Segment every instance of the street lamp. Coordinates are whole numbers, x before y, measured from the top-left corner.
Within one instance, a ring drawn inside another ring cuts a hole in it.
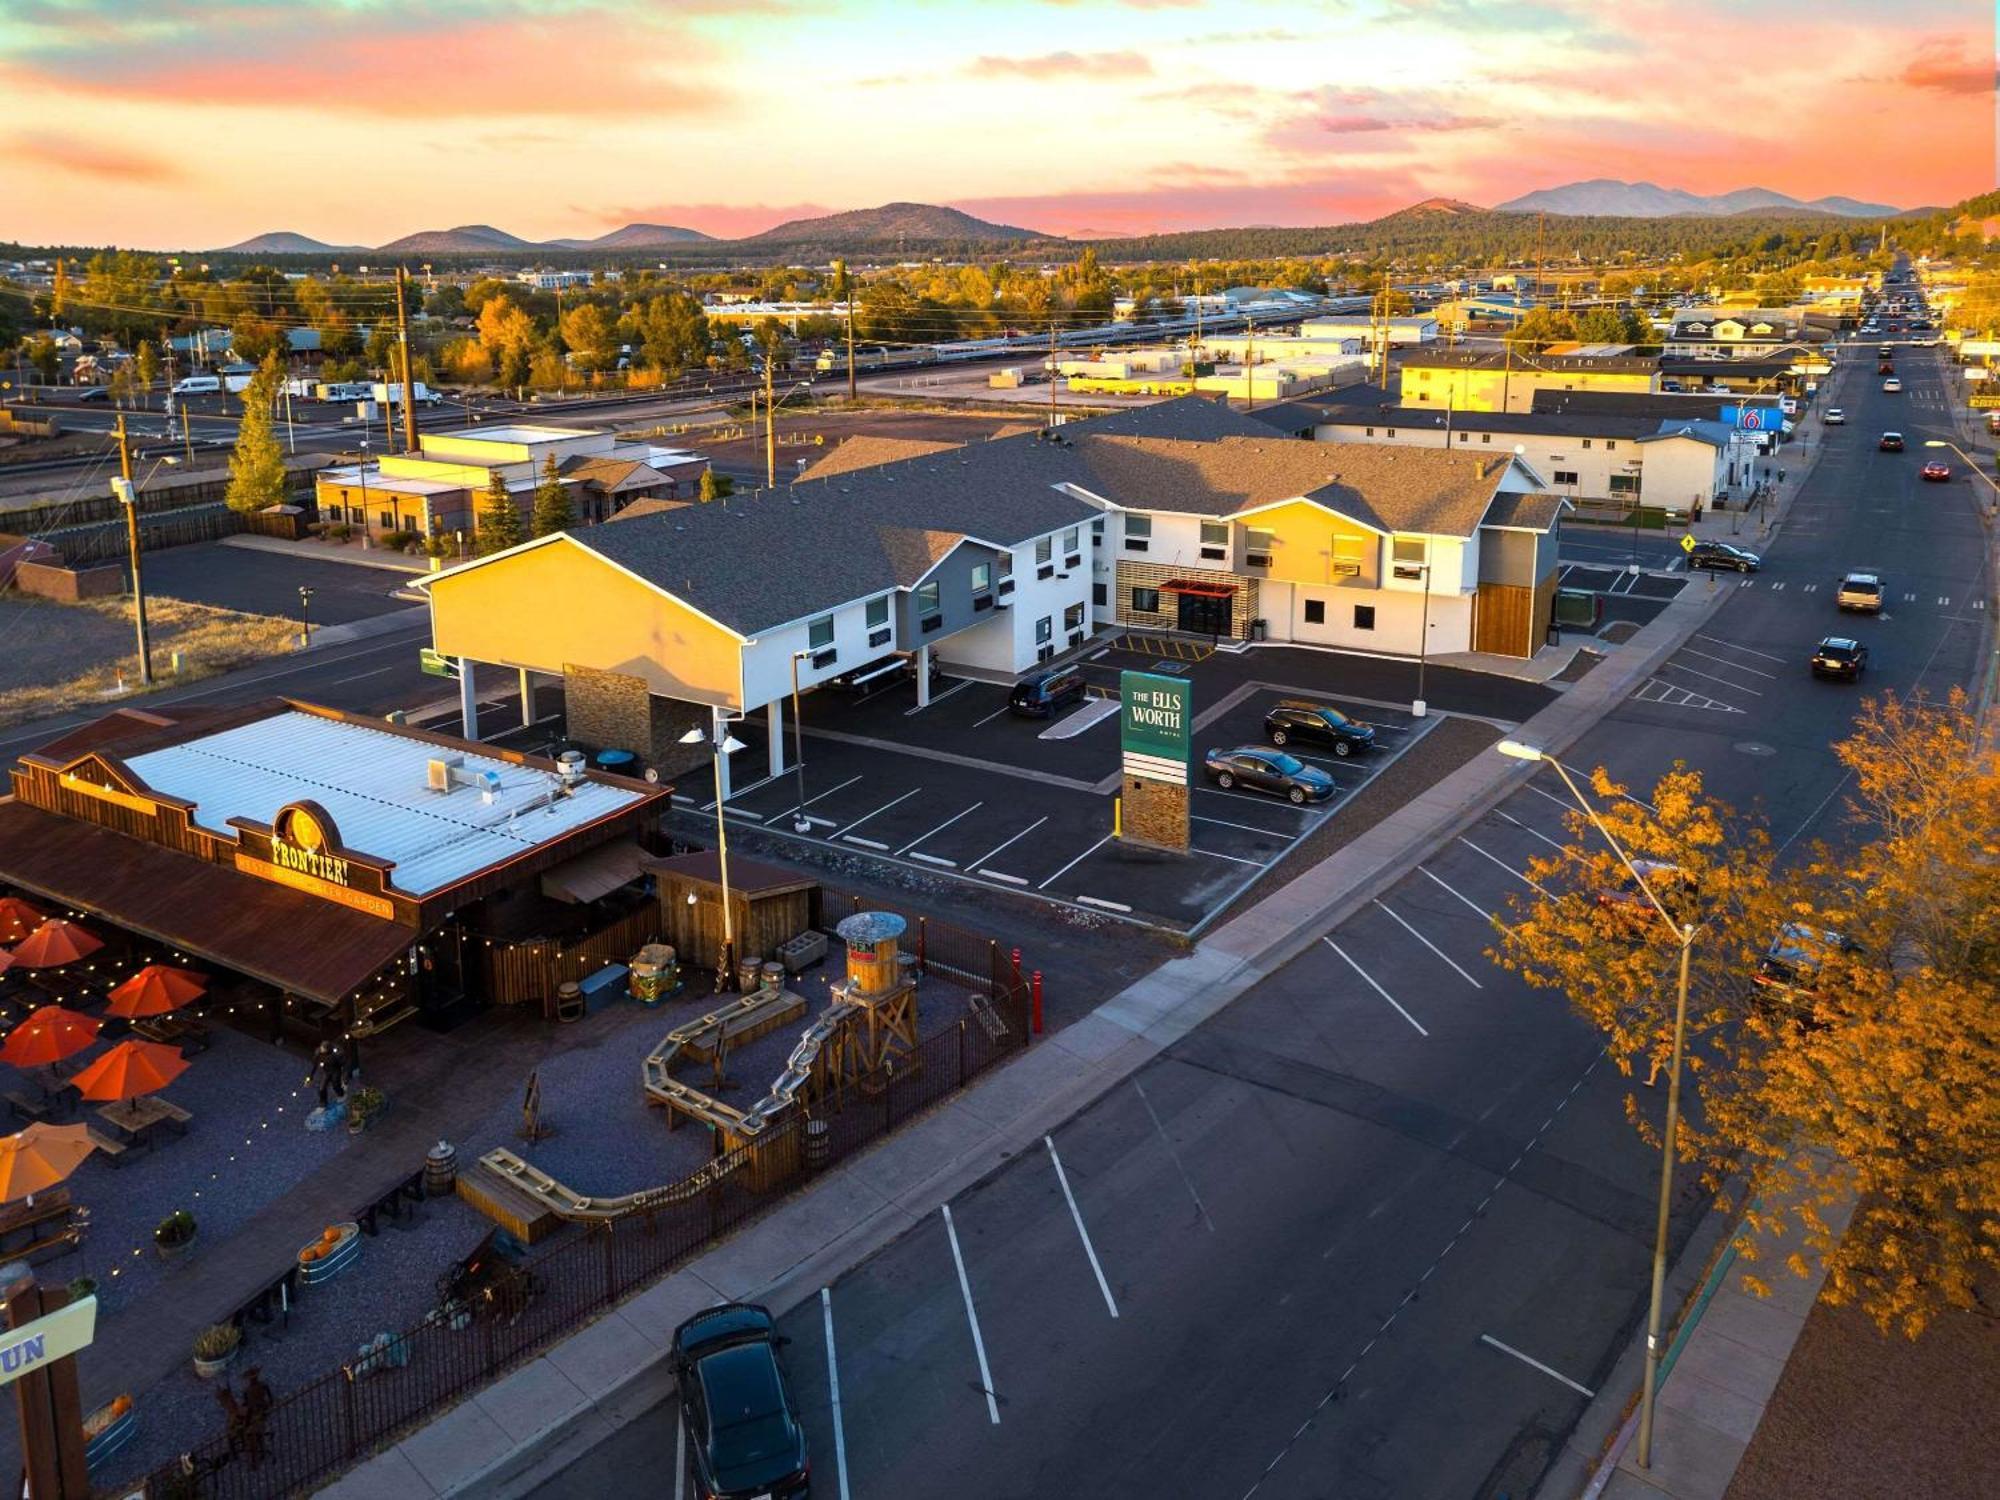
[[[370,437],[365,432],[360,436],[361,460],[359,475],[362,498],[363,536],[366,541],[369,500],[367,485],[367,471],[370,455]]]
[[[1640,1469],[1650,1469],[1655,1399],[1660,1359],[1662,1306],[1688,999],[1690,956],[1697,928],[1694,923],[1677,923],[1557,758],[1521,741],[1501,740],[1494,748],[1505,757],[1553,766],[1568,791],[1618,857],[1674,937],[1679,948],[1678,979],[1653,1257],[1637,1459]]]
[[[679,743],[686,745],[709,744],[711,752],[715,785],[719,873],[722,890],[723,942],[718,964],[717,991],[722,992],[734,986],[735,958],[733,947],[733,919],[728,874],[726,830],[724,811],[724,775],[723,756],[747,748],[726,731],[727,720],[721,709],[712,709],[713,723],[709,731],[696,724],[679,737]]]
[[[303,638],[303,644],[309,647],[311,627],[309,612],[310,599],[315,591],[310,587],[302,585],[297,589],[300,601]]]
[[[805,787],[803,771],[802,722],[800,707],[799,661],[803,657],[810,657],[815,653],[810,648],[794,651],[791,656],[792,694],[792,708],[794,735],[795,778],[798,801],[793,824],[795,832],[803,834],[810,831],[810,820],[804,812],[805,800]]]
[[[2000,513],[2000,485],[1978,465],[1974,459],[1956,444],[1945,440],[1929,439],[1923,444],[1927,448],[1948,448],[1960,457],[1971,471],[1984,481],[1993,493],[1994,498],[1989,501],[1989,513]]]

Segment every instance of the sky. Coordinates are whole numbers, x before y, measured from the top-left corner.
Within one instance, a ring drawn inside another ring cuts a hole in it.
[[[1995,0],[882,0],[0,0],[0,241],[208,249],[266,231],[293,230],[330,243],[374,245],[419,229],[487,222],[527,238],[588,237],[640,220],[738,237],[792,218],[892,201],[944,202],[989,219],[1064,235],[1366,220],[1436,195],[1491,205],[1540,187],[1605,176],[1711,193],[1758,185],[1808,199],[1832,193],[1904,207],[1948,203],[1995,187]]]

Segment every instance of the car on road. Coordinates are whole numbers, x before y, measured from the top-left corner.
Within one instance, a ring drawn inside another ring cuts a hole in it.
[[[1878,362],[1878,374],[1885,376],[1894,374],[1895,368],[1891,360],[1884,359]]]
[[[1866,668],[1869,654],[1866,646],[1848,637],[1830,636],[1820,641],[1809,663],[1814,677],[1834,677],[1857,681]]]
[[[77,391],[75,398],[78,402],[103,402],[108,400],[108,391],[106,387],[100,386],[89,386]]]
[[[1698,887],[1692,873],[1671,862],[1647,858],[1634,858],[1629,871],[1621,872],[1617,884],[1597,890],[1595,899],[1597,905],[1634,924],[1641,925],[1657,919],[1657,913],[1646,893],[1647,888],[1678,921],[1691,913]]]
[[[1843,611],[1854,610],[1880,613],[1884,596],[1884,584],[1880,575],[1867,572],[1850,572],[1837,584],[1836,605]]]
[[[1281,751],[1252,747],[1238,747],[1227,750],[1209,750],[1204,754],[1204,773],[1224,791],[1240,786],[1284,797],[1295,805],[1326,800],[1333,795],[1338,786],[1329,774]]]
[[[1350,717],[1333,708],[1302,701],[1287,701],[1276,706],[1265,715],[1264,732],[1273,745],[1283,746],[1294,740],[1326,746],[1342,759],[1374,747],[1376,732],[1373,726]]]
[[[778,1334],[767,1308],[735,1302],[711,1308],[683,1322],[673,1334],[671,1357],[696,1495],[706,1500],[802,1500],[810,1491],[810,1463],[806,1439],[778,1352],[789,1340]]]
[[[1761,556],[1753,551],[1716,540],[1700,540],[1687,553],[1687,566],[1690,570],[1699,569],[1734,571],[1745,574],[1757,571],[1761,568]]]
[[[1951,469],[1948,463],[1933,460],[1924,464],[1920,472],[1921,479],[1927,482],[1942,482],[1949,481],[1951,477]]]
[[[1752,978],[1758,986],[1792,995],[1810,997],[1818,993],[1821,973],[1828,959],[1845,957],[1861,952],[1860,946],[1839,933],[1805,924],[1789,923],[1783,925],[1772,941]]]
[[[1843,409],[1836,407],[1832,407],[1827,410],[1822,419],[1824,425],[1845,425],[1846,420]]]
[[[1905,448],[1905,442],[1901,432],[1887,431],[1882,434],[1878,442],[1878,450],[1885,452],[1902,452]]]
[[[1086,693],[1086,683],[1080,672],[1070,666],[1039,670],[1017,683],[1010,694],[1009,707],[1015,715],[1033,718],[1048,718],[1058,708],[1081,701]]]
[[[1882,381],[1882,388],[1883,393],[1900,393],[1903,388],[1900,380],[1892,376]]]

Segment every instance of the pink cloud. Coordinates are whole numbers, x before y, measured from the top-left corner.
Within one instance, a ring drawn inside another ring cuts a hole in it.
[[[1150,76],[1153,70],[1150,60],[1135,51],[1083,53],[1060,51],[1030,57],[981,56],[965,66],[969,75],[983,77],[1022,77],[1036,79],[1064,77],[1104,78]]]
[[[1897,82],[1905,86],[1947,94],[1992,96],[1996,87],[1994,60],[1989,56],[1983,59],[1963,53],[1954,42],[1934,41],[1923,46],[1897,77]]]
[[[10,158],[61,173],[137,185],[177,183],[185,174],[180,167],[168,159],[140,151],[93,142],[77,136],[40,133],[23,133],[13,136],[4,147]]]

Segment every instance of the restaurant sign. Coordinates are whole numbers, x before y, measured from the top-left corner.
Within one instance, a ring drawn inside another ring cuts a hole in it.
[[[234,857],[237,870],[377,917],[394,920],[397,909],[390,897],[388,877],[391,864],[344,848],[331,816],[318,804],[307,799],[281,808],[268,828],[242,819],[231,820],[239,828],[240,845]]]
[[[0,1334],[0,1385],[12,1382],[59,1359],[76,1353],[93,1342],[97,1303],[95,1296],[86,1296],[44,1316]]]
[[[307,807],[293,806],[283,810],[275,824],[271,845],[273,862],[282,867],[344,887],[351,885],[348,861],[330,852],[327,831]]]

